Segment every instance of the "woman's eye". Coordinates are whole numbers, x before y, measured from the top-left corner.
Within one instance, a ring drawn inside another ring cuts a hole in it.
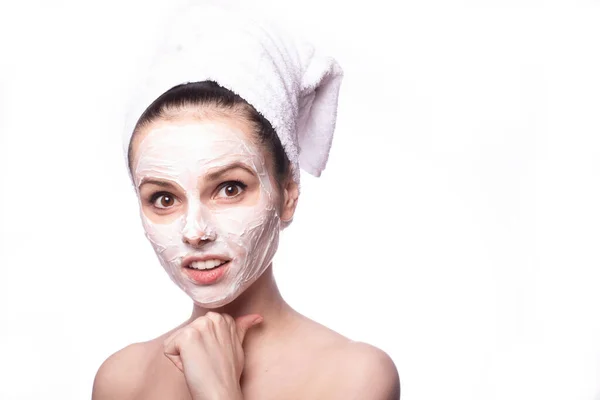
[[[241,182],[227,182],[222,185],[218,193],[217,197],[233,198],[236,197],[242,193],[247,186]]]
[[[175,199],[173,195],[166,193],[156,193],[151,199],[151,203],[157,208],[162,209],[166,209],[172,207],[175,203]]]

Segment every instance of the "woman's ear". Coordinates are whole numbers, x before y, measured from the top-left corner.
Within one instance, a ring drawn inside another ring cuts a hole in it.
[[[296,208],[299,195],[299,186],[290,176],[286,181],[283,190],[283,201],[281,213],[281,217],[280,217],[283,222],[289,222],[293,219],[294,213]]]

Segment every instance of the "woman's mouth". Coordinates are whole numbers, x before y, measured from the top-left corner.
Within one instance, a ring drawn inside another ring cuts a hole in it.
[[[209,259],[201,261],[200,260],[189,263],[183,267],[183,271],[190,280],[197,284],[204,285],[212,284],[218,281],[224,274],[231,260],[213,259]]]

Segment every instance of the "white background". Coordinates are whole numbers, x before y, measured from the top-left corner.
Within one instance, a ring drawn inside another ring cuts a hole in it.
[[[600,1],[539,1],[527,0],[449,1],[445,0],[345,2],[321,0],[271,1],[269,10],[337,59],[345,70],[336,135],[329,165],[320,180],[304,174],[300,204],[294,223],[283,235],[274,270],[284,295],[298,310],[349,337],[374,344],[391,354],[400,372],[404,400],[453,399],[600,399],[600,251]],[[1,1],[0,21],[0,399],[89,399],[94,374],[104,358],[130,343],[151,339],[181,323],[191,312],[191,301],[175,287],[161,268],[143,232],[121,152],[121,113],[132,78],[147,60],[163,19],[178,1]]]

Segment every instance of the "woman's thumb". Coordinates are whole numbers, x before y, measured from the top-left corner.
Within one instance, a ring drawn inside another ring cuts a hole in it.
[[[235,322],[236,322],[238,336],[239,340],[243,343],[246,334],[249,329],[254,326],[262,322],[263,318],[260,314],[252,314],[236,318]]]

